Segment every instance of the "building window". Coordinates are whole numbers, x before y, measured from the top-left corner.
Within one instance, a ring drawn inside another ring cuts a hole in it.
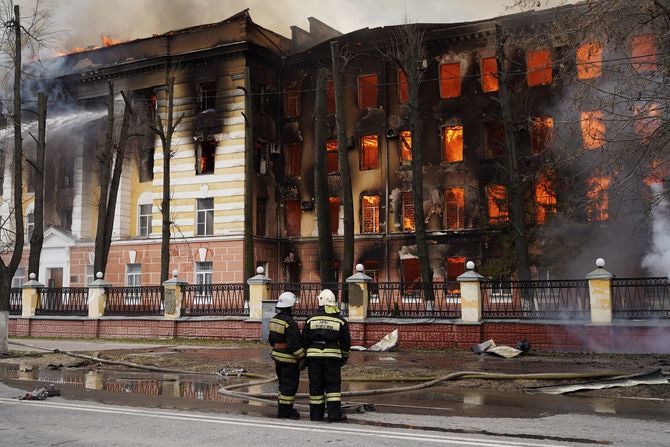
[[[633,36],[631,44],[632,48],[631,49],[632,65],[638,73],[650,72],[656,70],[656,50],[655,37],[652,35],[643,35],[639,36]]]
[[[380,195],[363,195],[361,200],[362,218],[362,233],[379,233],[380,229]]]
[[[337,140],[328,140],[326,143],[326,154],[327,172],[330,174],[339,172],[338,148],[338,144]]]
[[[490,159],[505,157],[505,132],[504,125],[500,122],[489,122],[485,124],[485,158]]]
[[[378,80],[376,74],[369,75],[358,76],[358,103],[359,109],[373,108],[377,106],[377,98]]]
[[[302,144],[291,144],[285,147],[285,158],[286,176],[291,177],[297,177],[301,175]]]
[[[266,236],[267,222],[267,199],[259,197],[256,200],[256,234],[262,236]]]
[[[601,177],[598,176],[590,178],[587,182],[587,190],[586,195],[588,200],[586,208],[587,220],[593,222],[604,221],[608,219],[608,194],[607,189],[609,188],[610,180],[608,177]]]
[[[74,158],[72,157],[59,158],[59,166],[60,184],[61,188],[69,189],[74,187]]]
[[[96,279],[95,276],[94,269],[94,265],[89,264],[85,266],[85,284],[88,285],[92,284]]]
[[[633,127],[636,134],[642,137],[642,142],[644,142],[658,130],[663,122],[661,115],[664,108],[660,103],[653,102],[649,102],[642,105],[634,106],[633,113],[634,120]]]
[[[198,84],[197,89],[197,113],[215,109],[216,101],[216,81],[206,81]]]
[[[285,112],[287,117],[292,118],[300,116],[301,108],[300,110],[301,102],[301,93],[299,88],[295,87],[287,89],[285,97]]]
[[[498,84],[497,61],[493,56],[488,58],[482,58],[480,63],[481,75],[481,81],[482,89],[485,93],[498,91],[499,86]]]
[[[529,87],[550,84],[552,80],[552,61],[550,51],[547,49],[544,50],[532,51],[527,52],[526,56],[527,70],[527,83]]]
[[[398,89],[398,93],[399,103],[403,104],[407,104],[409,102],[408,89],[408,85],[405,73],[402,69],[398,69],[397,72]]]
[[[293,237],[300,236],[301,230],[301,205],[299,200],[287,200],[285,203],[285,221],[286,237]]]
[[[329,204],[331,227],[331,232],[333,235],[337,235],[339,231],[339,225],[340,203],[340,197],[329,197]]]
[[[456,63],[440,64],[439,69],[440,91],[440,98],[452,98],[460,96],[461,92],[461,82],[460,63]]]
[[[447,281],[451,282],[455,282],[459,276],[465,273],[465,257],[448,257],[446,262],[447,270],[446,268],[447,277]]]
[[[213,267],[213,263],[210,261],[203,262],[195,262],[195,283],[199,285],[203,285],[212,284]]]
[[[400,132],[399,140],[400,144],[400,155],[401,161],[406,161],[410,162],[412,159],[412,148],[411,150],[412,142],[412,138],[411,131],[407,130],[404,130]]]
[[[126,286],[131,287],[137,287],[141,286],[141,264],[137,263],[131,264],[126,264]]]
[[[196,141],[195,145],[196,149],[196,162],[195,171],[196,175],[209,174],[213,174],[215,167],[216,141],[204,140],[206,141]]]
[[[553,139],[553,135],[554,121],[552,117],[546,116],[539,116],[532,119],[531,128],[531,144],[533,153],[538,154],[549,148]]]
[[[581,131],[583,140],[584,148],[588,150],[591,150],[599,148],[603,146],[605,142],[605,137],[606,127],[603,119],[604,115],[602,111],[588,111],[584,112],[581,112],[580,121]]]
[[[556,195],[550,180],[547,175],[543,173],[539,177],[535,185],[535,217],[536,223],[540,225],[546,222],[547,215],[554,214],[556,213]]]
[[[29,242],[31,240],[34,229],[34,213],[31,212],[26,215],[26,238]]]
[[[594,42],[592,43],[586,43],[579,46],[576,52],[576,59],[577,75],[578,79],[587,79],[596,78],[601,75],[602,67],[602,45],[598,42]]]
[[[379,166],[378,135],[367,135],[360,138],[360,170],[364,170],[377,169]]]
[[[138,233],[140,237],[149,237],[152,231],[152,204],[142,204],[138,206]]]
[[[442,128],[442,140],[444,161],[449,162],[456,162],[463,161],[463,125],[455,125],[453,126],[446,126]]]
[[[406,191],[402,193],[402,231],[415,231],[415,223],[414,202],[413,195],[411,191]]]
[[[18,267],[16,270],[14,275],[12,279],[11,287],[14,288],[21,288],[25,281],[26,269],[22,267]]]
[[[214,207],[213,198],[209,198],[205,199],[197,199],[196,231],[196,235],[200,236],[211,235],[213,234],[214,215]]]
[[[453,187],[445,189],[445,224],[446,228],[452,230],[465,228],[464,219],[464,189],[460,187]]]
[[[326,101],[326,113],[336,113],[336,100],[335,95],[334,80],[327,80]]]
[[[488,206],[489,223],[493,225],[509,221],[509,211],[507,201],[506,189],[504,185],[495,184],[486,186]]]
[[[420,263],[418,258],[406,258],[402,260],[402,302],[411,302],[416,299],[412,291],[418,286],[421,281],[420,268]]]

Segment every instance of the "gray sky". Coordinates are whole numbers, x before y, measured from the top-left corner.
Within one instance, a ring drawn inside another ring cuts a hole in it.
[[[51,12],[54,29],[62,31],[58,36],[56,45],[62,50],[100,44],[100,35],[105,34],[116,39],[126,40],[160,34],[173,29],[220,21],[248,7],[254,22],[290,38],[290,25],[308,28],[307,18],[312,16],[343,32],[347,32],[367,26],[371,27],[409,22],[452,22],[478,20],[518,11],[506,9],[514,0],[41,0]],[[22,15],[26,16],[35,0],[15,0],[22,8]],[[565,0],[537,0],[542,6],[556,4]]]

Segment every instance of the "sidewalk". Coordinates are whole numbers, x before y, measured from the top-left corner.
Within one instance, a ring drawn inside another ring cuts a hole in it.
[[[57,349],[62,351],[79,352],[101,351],[125,349],[141,349],[165,346],[160,344],[148,344],[140,343],[104,340],[97,341],[91,339],[85,340],[71,339],[73,340],[57,339],[37,339],[33,338],[27,339],[8,338],[8,347],[11,351],[34,352],[47,352],[47,351],[29,347],[21,345],[31,345],[51,349]]]

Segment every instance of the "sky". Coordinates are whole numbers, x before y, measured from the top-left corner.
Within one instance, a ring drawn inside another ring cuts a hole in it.
[[[295,25],[308,30],[308,17],[314,17],[344,33],[365,27],[372,27],[412,22],[454,22],[478,20],[520,11],[510,8],[515,0],[39,0],[50,12],[53,30],[57,31],[54,37],[54,46],[61,50],[100,45],[102,33],[120,41],[161,34],[171,30],[220,21],[248,7],[253,20],[260,25],[290,38],[290,26]],[[36,0],[13,0],[21,6],[22,16],[27,16]],[[558,5],[566,0],[536,0],[535,5],[541,7]]]

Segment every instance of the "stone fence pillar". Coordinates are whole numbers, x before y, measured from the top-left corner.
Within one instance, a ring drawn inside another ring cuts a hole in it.
[[[463,322],[481,322],[482,306],[481,282],[484,277],[473,270],[475,266],[474,261],[468,261],[466,265],[467,271],[456,278],[460,284],[461,294],[461,318]]]
[[[103,279],[103,272],[97,272],[95,277],[98,278],[88,286],[88,318],[99,318],[105,315],[106,302],[108,294],[108,289],[112,284]]]
[[[612,321],[612,292],[611,283],[614,275],[604,269],[605,261],[602,257],[596,260],[597,269],[586,275],[589,285],[589,290],[591,317],[591,322],[601,324],[610,324]]]
[[[178,279],[178,270],[173,270],[173,277],[162,284],[164,289],[164,318],[168,320],[173,320],[177,319],[181,316],[182,304],[182,296],[183,298],[182,287],[186,282]]]
[[[364,266],[361,264],[356,264],[356,273],[345,280],[349,285],[349,292],[348,321],[353,322],[364,322],[367,316],[369,298],[369,289],[368,285],[373,279],[364,273]]]
[[[249,318],[253,320],[262,320],[263,316],[263,302],[268,300],[270,295],[268,285],[271,281],[270,277],[265,276],[263,267],[257,267],[257,275],[247,280],[247,284],[249,285]]]
[[[29,281],[28,281],[22,285],[22,317],[30,317],[35,316],[40,297],[40,291],[45,285],[36,280],[36,273],[29,273]]]

